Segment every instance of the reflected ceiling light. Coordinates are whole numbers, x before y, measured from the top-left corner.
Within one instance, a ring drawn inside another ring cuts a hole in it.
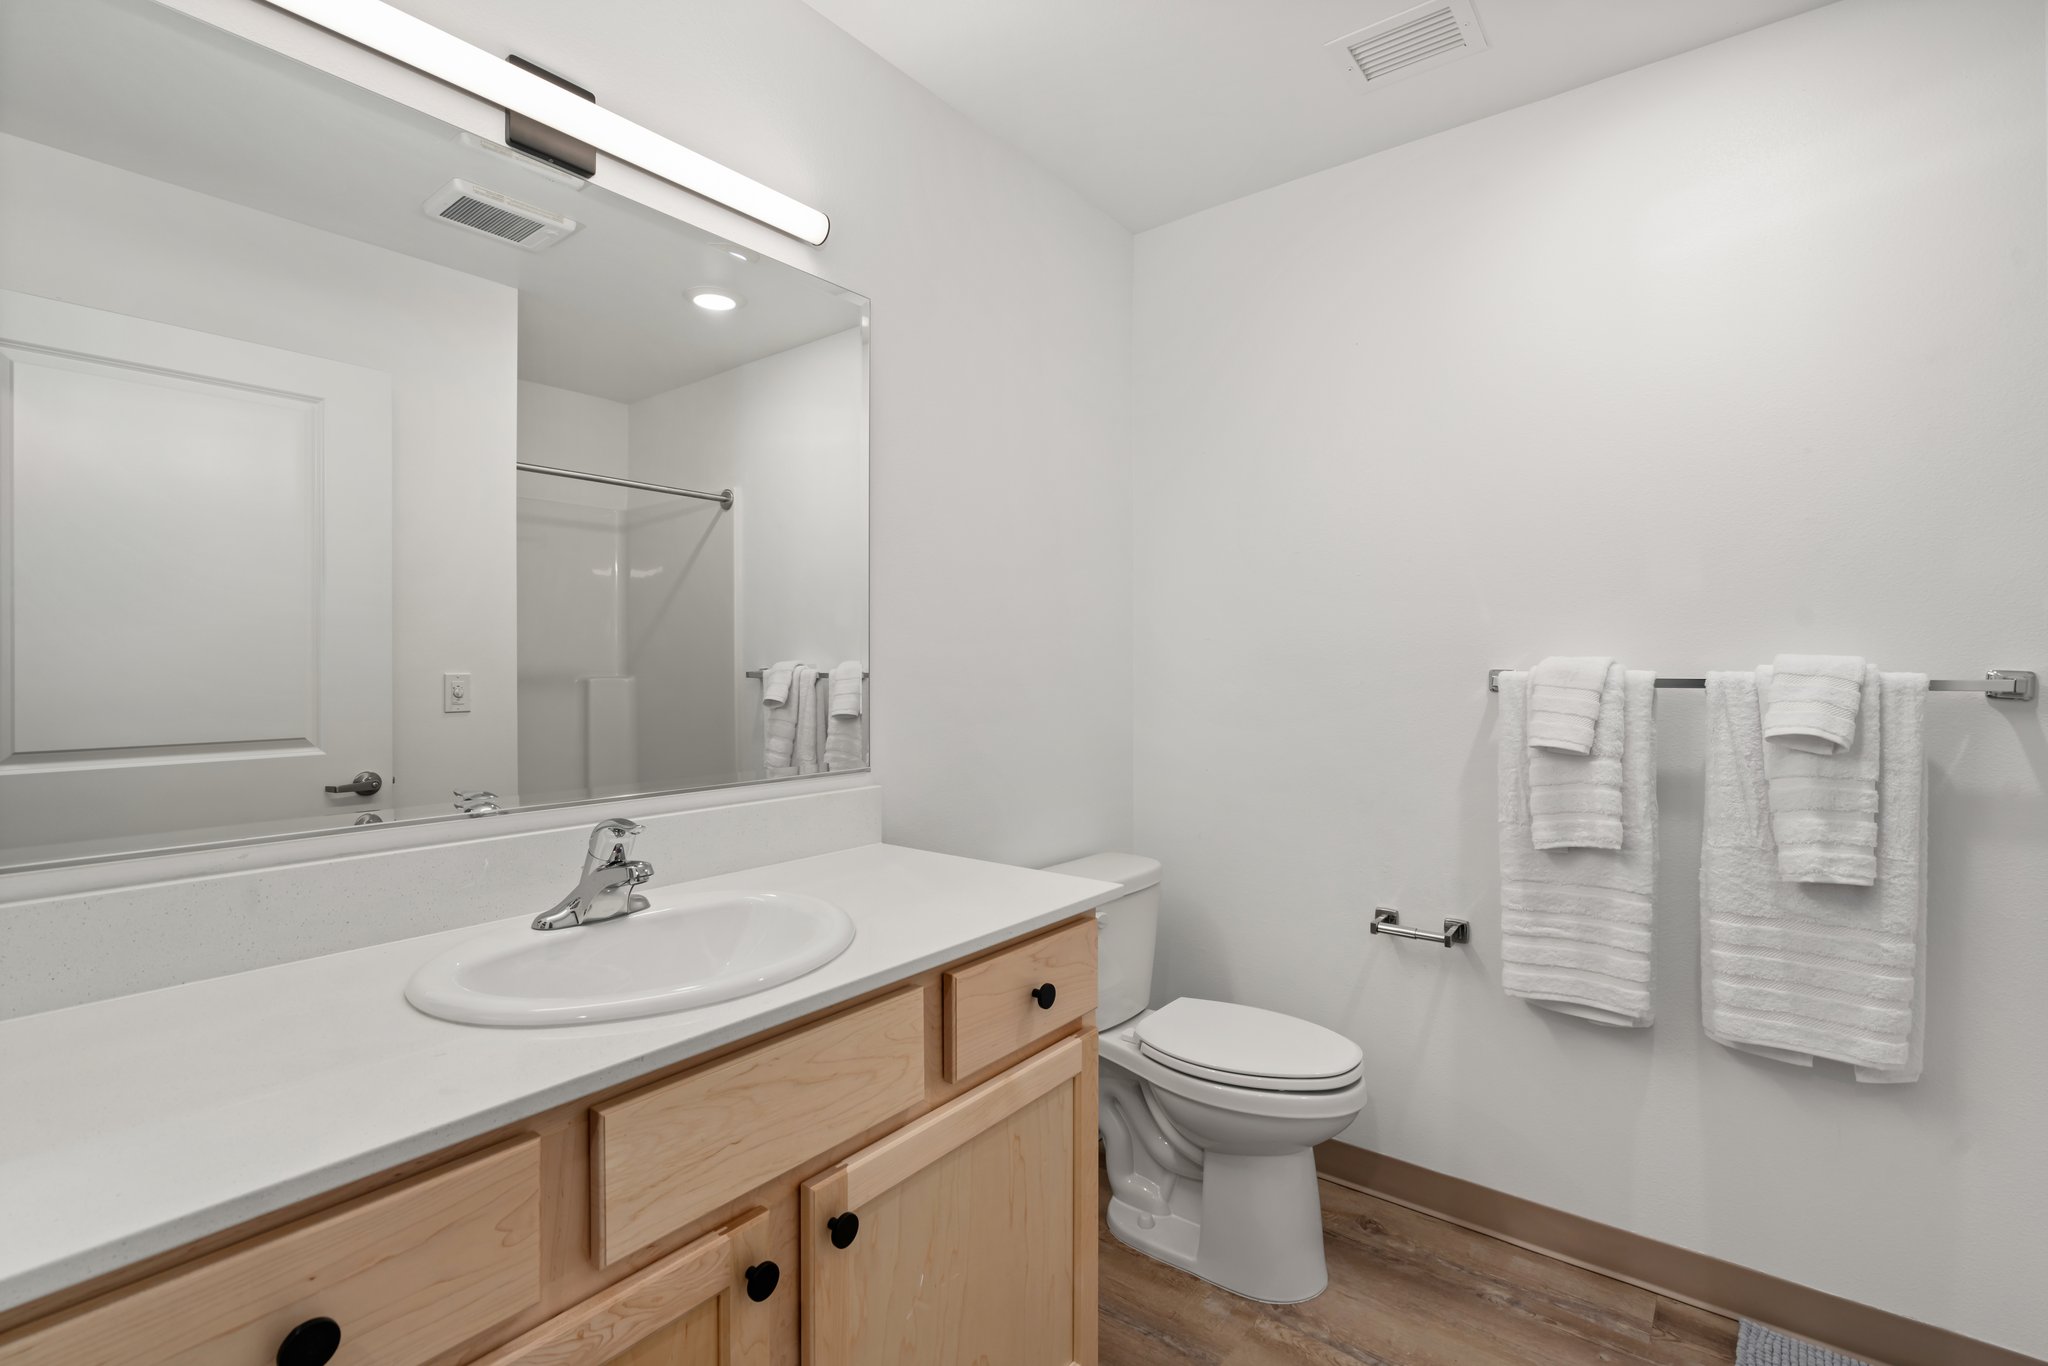
[[[681,187],[815,246],[824,242],[831,226],[827,215],[497,57],[380,0],[272,0],[280,8],[498,106],[523,115]]]
[[[739,297],[724,290],[706,288],[692,291],[690,297],[692,302],[701,309],[714,312],[728,312],[737,309],[743,301]]]

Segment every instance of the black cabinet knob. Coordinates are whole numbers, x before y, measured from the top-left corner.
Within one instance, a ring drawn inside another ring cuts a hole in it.
[[[833,1246],[839,1249],[845,1249],[853,1243],[858,1233],[860,1221],[857,1214],[849,1211],[827,1220],[827,1226]]]
[[[1034,989],[1029,993],[1041,1009],[1051,1009],[1056,999],[1056,986],[1051,983],[1046,983]]]
[[[342,1336],[340,1325],[329,1317],[315,1317],[300,1323],[287,1334],[278,1347],[275,1358],[276,1366],[323,1366],[333,1358],[339,1347]]]
[[[771,1260],[747,1267],[743,1272],[748,1298],[757,1303],[765,1301],[773,1294],[779,1283],[780,1272],[777,1264]]]

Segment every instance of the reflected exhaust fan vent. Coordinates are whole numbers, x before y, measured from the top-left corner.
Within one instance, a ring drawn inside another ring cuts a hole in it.
[[[1426,71],[1485,49],[1487,44],[1469,0],[1441,0],[1410,9],[1339,39],[1327,45],[1369,87]]]
[[[577,230],[577,222],[457,178],[430,197],[423,206],[425,213],[459,227],[505,240],[532,252],[545,249]]]

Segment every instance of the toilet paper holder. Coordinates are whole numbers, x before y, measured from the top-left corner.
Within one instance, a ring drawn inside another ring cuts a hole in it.
[[[1459,919],[1445,919],[1442,932],[1436,933],[1400,926],[1398,910],[1381,907],[1374,910],[1370,933],[1433,943],[1446,948],[1469,942],[1469,922]]]

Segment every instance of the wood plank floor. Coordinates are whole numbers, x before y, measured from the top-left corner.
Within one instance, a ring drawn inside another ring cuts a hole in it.
[[[1269,1306],[1240,1299],[1123,1246],[1101,1225],[1101,1366],[1424,1366],[1726,1366],[1735,1359],[1735,1322],[1326,1181],[1322,1187],[1330,1286],[1319,1299],[1297,1306]]]

